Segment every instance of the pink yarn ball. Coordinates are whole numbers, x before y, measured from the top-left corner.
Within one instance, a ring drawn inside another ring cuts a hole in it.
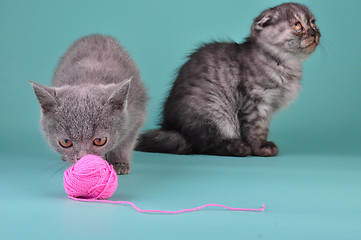
[[[78,162],[64,172],[64,178],[63,176],[65,192],[70,196],[89,199],[105,199],[111,197],[116,190],[118,182],[117,175],[112,165],[109,165],[107,161],[98,156],[92,155],[87,155],[82,157]]]

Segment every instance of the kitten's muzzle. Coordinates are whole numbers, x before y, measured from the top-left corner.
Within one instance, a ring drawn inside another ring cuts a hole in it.
[[[86,151],[83,150],[79,152],[76,156],[76,162],[80,160],[81,158],[88,154]]]
[[[63,156],[62,155],[62,160],[65,162],[67,162],[71,164],[73,164],[77,162],[78,161],[76,161],[72,159],[68,159],[67,157]]]
[[[321,35],[317,30],[309,29],[308,32],[307,31],[309,37],[305,39],[301,42],[301,47],[303,52],[307,54],[309,54],[313,52],[320,41],[320,37]]]
[[[77,162],[79,160],[84,156],[87,154],[80,154],[74,157],[75,158],[70,158],[66,156],[63,155],[62,158],[63,161],[73,164]]]
[[[308,35],[314,39],[314,41],[316,44],[317,45],[319,44],[321,35],[319,31],[311,28],[307,30],[307,35]]]

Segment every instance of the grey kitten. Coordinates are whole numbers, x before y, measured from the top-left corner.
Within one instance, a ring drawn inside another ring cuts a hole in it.
[[[137,138],[138,132],[144,121],[147,97],[144,86],[140,79],[140,75],[135,63],[114,38],[100,35],[92,35],[81,38],[70,47],[62,58],[54,74],[51,87],[46,87],[36,83],[31,83],[41,107],[41,122],[42,130],[47,140],[53,149],[62,155],[62,159],[73,164],[86,154],[92,154],[100,156],[112,164],[118,174],[126,174],[130,172],[131,155]]]
[[[302,63],[314,50],[319,43],[320,33],[315,23],[315,19],[307,7],[300,4],[286,3],[263,11],[254,21],[251,27],[251,34],[243,44],[217,42],[206,44],[190,55],[189,59],[180,69],[163,109],[163,119],[160,129],[149,131],[141,135],[136,150],[151,152],[159,152],[183,154],[206,154],[240,156],[245,156],[251,154],[259,156],[273,156],[278,154],[278,148],[274,143],[267,140],[270,120],[275,111],[289,103],[299,93],[302,70]]]

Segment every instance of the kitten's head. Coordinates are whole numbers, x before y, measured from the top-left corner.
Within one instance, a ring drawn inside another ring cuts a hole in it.
[[[303,5],[295,3],[285,3],[263,11],[254,21],[251,31],[251,39],[259,44],[267,50],[276,55],[282,59],[286,59],[290,57],[296,57],[303,60],[312,53],[319,43],[321,35],[315,21],[316,21],[314,17],[307,7]]]
[[[101,85],[65,86],[61,87],[46,87],[35,83],[31,83],[41,107],[41,124],[43,132],[47,140],[54,150],[61,154],[64,161],[74,163],[86,154],[93,154],[105,158],[105,154],[117,146],[124,136],[124,131],[127,127],[127,97],[130,85],[130,79],[119,84]]]

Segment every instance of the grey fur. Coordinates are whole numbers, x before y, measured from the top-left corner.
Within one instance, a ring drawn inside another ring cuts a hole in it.
[[[113,165],[118,174],[127,174],[130,170],[131,156],[139,130],[145,120],[146,93],[138,71],[136,65],[123,47],[112,37],[99,35],[90,35],[80,39],[71,46],[62,58],[54,74],[51,87],[46,87],[36,83],[31,83],[41,107],[41,122],[42,130],[51,147],[62,155],[63,160],[74,163],[83,156],[87,154],[94,154],[104,158]],[[102,146],[97,146],[92,143],[97,138],[107,138],[106,144]],[[74,144],[67,148],[62,147],[58,142],[66,139],[70,140]]]
[[[313,51],[319,42],[320,34],[317,27],[311,28],[314,18],[308,9],[303,5],[292,3],[286,3],[264,11],[253,22],[249,38],[243,44],[233,43],[217,42],[206,44],[190,55],[189,59],[180,69],[163,109],[163,119],[160,129],[149,131],[141,135],[136,150],[152,152],[163,152],[183,154],[206,154],[244,156],[251,154],[261,156],[273,156],[278,154],[278,148],[274,143],[267,140],[269,123],[274,112],[283,107],[296,97],[301,86],[300,81],[302,73],[302,63]],[[303,25],[303,31],[299,33],[293,27],[298,21]]]

